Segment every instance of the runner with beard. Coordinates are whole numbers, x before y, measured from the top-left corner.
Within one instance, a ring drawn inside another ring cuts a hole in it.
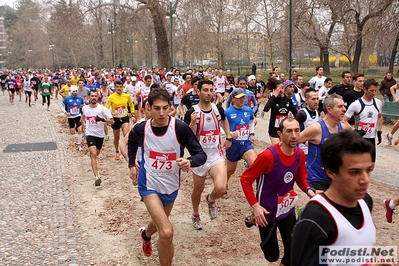
[[[81,122],[85,124],[86,132],[86,141],[90,152],[91,164],[94,176],[95,176],[95,186],[101,186],[102,181],[99,175],[98,165],[97,158],[100,153],[102,148],[105,135],[104,126],[105,123],[111,125],[115,122],[109,109],[98,103],[98,91],[89,91],[89,105],[84,106],[82,109]]]

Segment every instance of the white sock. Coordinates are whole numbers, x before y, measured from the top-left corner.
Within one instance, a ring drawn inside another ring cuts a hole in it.
[[[81,145],[82,139],[82,134],[78,134],[78,145]]]
[[[389,206],[391,209],[395,209],[396,206],[395,205],[393,200],[390,200],[389,202]]]
[[[393,135],[390,133],[388,133],[389,138],[392,138]]]

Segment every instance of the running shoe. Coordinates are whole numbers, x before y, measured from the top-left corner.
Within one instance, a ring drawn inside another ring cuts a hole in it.
[[[193,213],[192,218],[192,224],[194,229],[197,230],[202,230],[202,225],[199,213],[198,215],[194,215]]]
[[[391,147],[392,143],[392,137],[393,139],[392,135],[389,134],[391,133],[386,133],[386,137],[388,141],[388,143]]]
[[[246,227],[250,228],[254,226],[255,224],[256,226],[256,222],[255,219],[254,214],[252,214],[248,216],[245,219],[245,223]]]
[[[386,218],[388,223],[392,223],[392,216],[394,212],[395,209],[392,209],[389,204],[390,203],[390,199],[384,199],[383,202],[386,213]]]
[[[106,136],[105,139],[105,141],[109,141],[109,136]]]
[[[120,160],[120,153],[116,153],[115,158],[115,160]]]
[[[209,212],[211,219],[213,219],[217,218],[218,212],[216,201],[210,202],[208,201],[209,195],[209,193],[206,197],[206,201],[208,205],[209,211]]]
[[[142,249],[144,253],[147,257],[151,256],[152,252],[152,247],[151,238],[150,240],[146,240],[144,237],[145,231],[145,227],[141,227],[140,229],[139,227],[139,233],[142,240]]]
[[[95,186],[100,186],[102,182],[101,178],[97,176],[96,178],[95,176],[95,184],[94,182]]]
[[[83,147],[82,149],[81,145],[78,146],[78,151],[83,151]]]

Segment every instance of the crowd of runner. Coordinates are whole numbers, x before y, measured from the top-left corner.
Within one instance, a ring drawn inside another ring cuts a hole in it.
[[[246,168],[240,179],[244,194],[254,212],[244,219],[248,228],[255,225],[259,228],[262,250],[266,259],[271,262],[279,259],[279,246],[277,240],[277,227],[283,240],[284,252],[280,265],[318,265],[318,246],[323,245],[374,246],[376,232],[371,216],[373,201],[367,190],[376,157],[375,145],[382,143],[383,102],[376,98],[376,91],[380,91],[386,101],[399,101],[399,86],[388,71],[381,84],[373,79],[365,79],[364,75],[343,71],[341,83],[332,87],[332,79],[323,76],[323,66],[318,66],[314,77],[307,82],[296,70],[285,81],[277,66],[263,81],[262,74],[234,77],[230,70],[206,68],[188,69],[181,73],[179,69],[133,69],[99,70],[95,68],[33,71],[8,71],[0,73],[2,93],[8,93],[10,104],[24,100],[28,107],[40,102],[49,112],[51,100],[55,98],[67,120],[70,134],[78,134],[77,149],[82,152],[82,140],[84,135],[89,151],[95,186],[100,186],[102,182],[97,160],[104,142],[110,140],[108,130],[112,130],[116,161],[122,155],[128,163],[131,177],[151,217],[149,224],[139,229],[144,254],[150,257],[152,253],[151,236],[158,232],[158,252],[161,265],[171,265],[174,253],[173,244],[173,227],[168,218],[179,190],[181,171],[193,171],[192,208],[192,225],[195,230],[202,230],[200,206],[206,175],[213,179],[213,191],[204,197],[211,220],[218,217],[217,199],[229,199],[228,181],[236,170],[238,161],[244,160]],[[270,112],[268,132],[272,145],[257,155],[253,146],[258,119],[263,119],[266,112]],[[293,188],[294,182],[311,200],[296,218],[295,206],[299,198]],[[383,200],[387,222],[392,224],[392,216],[399,203],[399,198]],[[385,137],[391,146],[393,135],[399,127],[399,121]],[[342,228],[349,238],[338,233]],[[260,99],[267,103],[260,109]],[[185,159],[184,148],[190,153]],[[251,186],[256,180],[256,192]],[[342,221],[349,221],[349,226]]]

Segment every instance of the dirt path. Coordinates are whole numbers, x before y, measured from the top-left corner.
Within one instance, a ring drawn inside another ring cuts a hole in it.
[[[103,182],[102,188],[96,189],[93,184],[94,180],[86,148],[83,153],[77,152],[75,146],[76,136],[70,138],[69,150],[71,155],[66,163],[71,170],[67,178],[72,196],[72,203],[78,210],[80,214],[79,225],[87,235],[91,246],[94,259],[97,265],[159,265],[155,240],[153,256],[147,258],[142,254],[138,232],[138,228],[147,224],[149,217],[144,205],[139,199],[137,188],[133,186],[128,174],[127,162],[122,159],[115,162],[112,141],[106,142],[99,160],[99,167]],[[190,174],[183,172],[181,188],[170,218],[173,225],[175,234],[174,238],[175,250],[174,265],[278,265],[278,263],[267,263],[259,247],[259,233],[256,228],[246,229],[243,218],[250,213],[251,209],[246,201],[238,180],[240,174],[244,169],[241,161],[236,173],[230,181],[229,186],[230,199],[218,201],[219,215],[217,219],[211,221],[207,212],[207,204],[202,200],[200,207],[203,223],[203,231],[195,231],[191,225],[191,204],[190,195],[192,188],[192,179]],[[399,237],[399,216],[394,217],[397,223],[390,224],[386,223],[384,210],[381,203],[383,199],[394,195],[399,196],[399,189],[379,182],[373,182],[370,187],[369,192],[374,199],[373,217],[377,228],[377,245],[397,245]],[[386,171],[390,169],[396,169],[398,147],[389,147],[392,153],[388,156],[378,151],[377,166]],[[55,115],[55,119],[59,122],[60,127],[59,131],[63,134],[67,133],[65,117]],[[262,150],[269,144],[258,140],[255,145],[257,152]],[[298,193],[300,197],[299,207],[306,205],[307,197],[302,193]],[[212,187],[211,179],[207,178],[204,195],[211,191]],[[392,178],[398,178],[396,173]],[[156,234],[154,240],[158,239]]]

